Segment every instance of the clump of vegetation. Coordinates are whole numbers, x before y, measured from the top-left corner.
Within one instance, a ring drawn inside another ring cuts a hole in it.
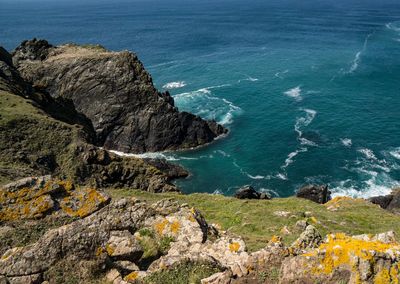
[[[156,259],[158,259],[161,255],[165,255],[168,251],[170,247],[170,244],[175,240],[171,237],[166,235],[161,236],[155,233],[152,229],[148,228],[143,228],[138,231],[138,235],[137,237],[139,242],[142,247],[144,252],[141,258],[139,266],[146,269],[148,265]]]
[[[166,284],[172,284],[191,283],[195,284],[200,283],[201,279],[207,278],[213,274],[222,271],[222,268],[216,266],[212,264],[203,262],[191,262],[187,261],[176,266],[171,269],[167,270],[163,270],[152,274],[144,279],[144,283],[153,284],[161,283]]]
[[[109,190],[112,197],[116,198],[133,196],[151,202],[166,198],[172,198],[181,203],[186,203],[201,211],[208,223],[219,225],[222,229],[241,236],[245,241],[249,251],[255,251],[264,247],[273,236],[279,233],[285,243],[290,244],[299,236],[301,229],[296,226],[297,221],[307,219],[309,223],[315,226],[323,236],[330,233],[341,232],[351,235],[365,234],[375,234],[393,230],[400,236],[400,217],[382,209],[378,206],[364,200],[347,198],[339,200],[333,208],[331,203],[325,206],[308,200],[294,197],[284,198],[277,198],[270,200],[242,200],[220,195],[200,194],[190,194],[186,195],[170,193],[159,193],[155,194],[147,192],[131,190]],[[287,218],[281,216],[276,212],[288,212]],[[281,230],[285,225],[288,230]]]

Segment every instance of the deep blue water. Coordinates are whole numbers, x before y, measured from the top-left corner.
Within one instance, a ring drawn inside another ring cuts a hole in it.
[[[238,0],[194,1],[190,0],[104,1],[46,1],[0,0],[0,45],[11,50],[23,40],[35,37],[45,38],[54,44],[70,42],[85,43],[99,43],[112,50],[128,49],[136,52],[152,75],[158,89],[169,89],[180,109],[193,112],[205,118],[213,118],[224,124],[231,130],[229,136],[201,149],[179,153],[163,153],[167,158],[187,167],[192,173],[191,178],[178,182],[185,192],[219,192],[230,195],[240,186],[248,184],[280,196],[289,196],[303,183],[318,182],[328,183],[335,193],[357,196],[368,196],[387,193],[400,182],[400,1],[303,0],[256,1]]]

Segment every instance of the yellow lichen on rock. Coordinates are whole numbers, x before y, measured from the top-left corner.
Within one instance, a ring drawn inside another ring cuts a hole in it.
[[[82,218],[87,216],[97,210],[101,204],[107,202],[108,197],[96,190],[91,188],[87,189],[83,189],[72,191],[70,196],[65,197],[60,203],[62,210],[72,217],[80,217]]]
[[[375,254],[378,253],[385,253],[389,250],[400,250],[400,243],[385,243],[375,240],[367,240],[354,238],[342,233],[336,233],[338,234],[328,235],[327,241],[321,244],[318,249],[305,254],[303,256],[313,256],[318,257],[319,253],[323,251],[323,256],[319,267],[315,268],[313,272],[320,273],[329,274],[333,272],[335,268],[345,265],[352,267],[358,264],[356,262],[357,258],[367,261],[372,261]],[[377,278],[382,280],[382,277],[386,275],[383,271],[383,274]],[[389,275],[389,270],[386,274]],[[384,283],[390,283],[389,281]]]
[[[238,252],[240,248],[240,244],[237,242],[233,242],[229,244],[229,250],[232,252]]]
[[[127,281],[133,281],[137,279],[139,275],[140,274],[136,271],[132,272],[124,277],[124,280]]]
[[[178,233],[181,226],[179,222],[180,221],[173,221],[170,226],[171,226],[171,231],[173,234],[177,234]]]
[[[166,228],[169,223],[169,221],[168,220],[164,218],[162,221],[155,223],[154,228],[155,226],[155,230],[159,235],[163,235],[164,233],[165,228]]]

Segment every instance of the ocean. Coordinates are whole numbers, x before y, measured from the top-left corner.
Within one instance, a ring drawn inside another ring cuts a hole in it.
[[[185,193],[204,192],[231,195],[241,186],[249,184],[262,191],[281,197],[290,196],[303,184],[316,183],[328,184],[334,195],[347,195],[357,197],[367,197],[389,193],[393,187],[400,186],[400,2],[388,0],[372,1],[356,0],[262,0],[200,0],[92,1],[0,0],[0,45],[12,51],[23,39],[44,38],[55,44],[74,42],[84,44],[100,44],[111,50],[130,50],[136,53],[152,76],[157,89],[170,91],[179,110],[189,111],[207,119],[214,119],[231,130],[229,135],[209,145],[194,150],[169,153],[147,153],[152,157],[164,157],[187,168],[191,173],[190,178],[176,182]]]

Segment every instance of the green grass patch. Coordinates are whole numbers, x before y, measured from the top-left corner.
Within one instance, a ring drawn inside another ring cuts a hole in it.
[[[165,270],[158,272],[152,274],[144,279],[144,283],[151,284],[157,284],[161,283],[166,284],[181,284],[185,283],[196,284],[200,283],[201,279],[209,277],[213,274],[221,271],[221,268],[210,265],[212,264],[197,262],[198,263],[188,262],[180,264],[170,270]]]
[[[219,225],[222,229],[241,236],[245,241],[250,251],[255,251],[265,246],[272,236],[277,235],[282,237],[285,243],[289,244],[295,240],[301,232],[295,225],[297,221],[307,219],[304,212],[311,212],[312,218],[308,218],[309,222],[317,227],[322,235],[337,232],[342,232],[352,235],[368,233],[374,234],[394,230],[399,236],[400,232],[400,217],[382,209],[375,205],[365,201],[357,200],[344,200],[336,211],[331,211],[325,206],[307,200],[294,197],[284,198],[277,198],[270,200],[241,200],[220,195],[202,194],[183,194],[169,193],[157,194],[134,190],[116,190],[108,190],[113,198],[129,197],[133,196],[151,203],[164,198],[173,198],[181,203],[187,203],[201,211],[209,224],[214,223]],[[290,212],[287,217],[276,216],[278,211]],[[289,235],[280,232],[285,225],[289,229]]]

